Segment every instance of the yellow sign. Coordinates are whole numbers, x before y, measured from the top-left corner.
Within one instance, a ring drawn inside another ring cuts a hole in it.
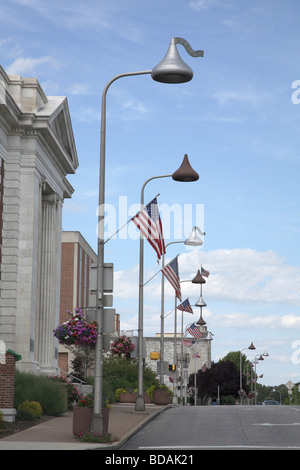
[[[160,359],[161,356],[159,352],[150,352],[150,359],[152,360],[156,360]]]

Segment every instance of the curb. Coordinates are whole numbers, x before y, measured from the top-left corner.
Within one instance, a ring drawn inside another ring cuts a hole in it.
[[[150,422],[162,413],[173,406],[174,405],[170,404],[165,407],[165,408],[154,413],[149,416],[143,421],[137,425],[130,431],[122,437],[120,441],[118,441],[115,443],[106,445],[105,448],[103,445],[102,447],[98,449],[93,449],[96,450],[118,450],[123,445],[134,435]]]

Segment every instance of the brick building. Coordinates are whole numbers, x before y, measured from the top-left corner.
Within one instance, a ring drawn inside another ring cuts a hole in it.
[[[90,279],[90,273],[91,265],[96,263],[97,257],[94,251],[78,231],[62,231],[61,256],[61,272],[60,295],[60,313],[59,324],[60,324],[70,319],[68,312],[74,312],[76,308],[80,308],[84,312],[89,305]],[[67,349],[59,344],[59,352],[58,365],[61,370],[67,372],[69,371],[70,355]]]

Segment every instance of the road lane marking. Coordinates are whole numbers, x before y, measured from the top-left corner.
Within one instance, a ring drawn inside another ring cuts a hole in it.
[[[208,445],[204,446],[142,446],[138,447],[138,450],[192,450],[225,449],[256,449],[285,450],[283,449],[290,450],[299,450],[300,448],[299,446],[274,446],[264,445],[266,446],[260,445],[223,445],[225,446],[219,445]]]
[[[300,423],[254,423],[251,425],[260,426],[299,426],[300,424]]]

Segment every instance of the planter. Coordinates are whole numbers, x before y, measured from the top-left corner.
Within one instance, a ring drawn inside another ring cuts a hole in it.
[[[168,392],[164,390],[154,390],[153,395],[153,403],[157,405],[166,405],[171,403],[171,398],[169,392]]]
[[[134,403],[136,402],[137,394],[132,392],[124,392],[120,394],[120,403]]]
[[[103,431],[104,433],[108,433],[109,421],[109,408],[102,408],[103,420]]]
[[[93,408],[85,407],[77,407],[76,405],[73,409],[73,434],[76,435],[90,431],[91,424],[93,413]],[[109,408],[102,408],[103,420],[103,432],[106,433],[108,432],[109,420]]]
[[[73,409],[73,434],[76,435],[90,431],[91,422],[93,413],[93,408],[85,407],[79,407],[75,406]]]
[[[151,400],[148,394],[146,393],[148,392],[144,392],[143,394],[145,402],[145,403],[149,403],[147,404],[151,403]]]

